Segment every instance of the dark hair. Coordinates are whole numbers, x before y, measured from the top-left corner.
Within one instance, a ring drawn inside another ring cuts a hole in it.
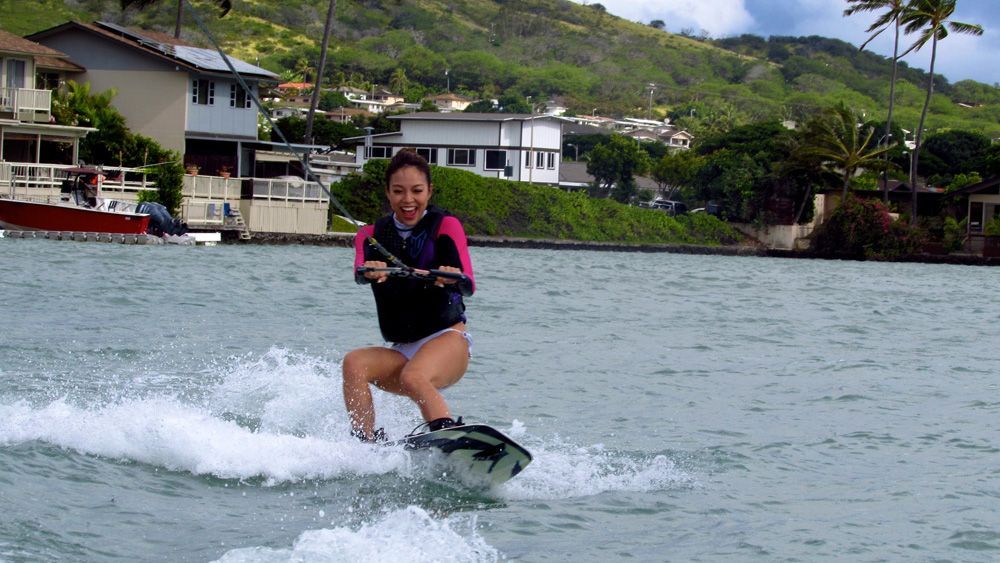
[[[424,174],[429,187],[431,184],[431,175],[430,168],[426,160],[411,148],[404,148],[397,152],[391,160],[385,172],[385,186],[388,188],[392,175],[403,167],[412,166],[416,168]]]

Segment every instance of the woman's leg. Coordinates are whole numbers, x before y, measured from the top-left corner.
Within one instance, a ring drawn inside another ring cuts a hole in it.
[[[346,408],[350,417],[352,430],[367,438],[371,438],[374,432],[375,418],[372,395],[369,385],[374,384],[387,391],[403,395],[407,395],[398,383],[400,372],[406,363],[406,358],[401,354],[388,348],[370,347],[355,350],[347,354],[343,361],[343,395]]]
[[[445,388],[457,382],[466,372],[469,361],[469,352],[468,341],[460,332],[448,331],[425,343],[409,362],[405,363],[398,375],[398,383],[404,394],[416,402],[425,421],[431,421],[439,418],[450,417],[450,411],[442,395],[438,390]]]
[[[467,340],[460,332],[448,331],[425,343],[409,362],[401,353],[387,348],[373,347],[354,350],[346,355],[343,362],[343,396],[351,421],[352,430],[370,438],[374,433],[375,419],[372,395],[369,385],[373,384],[385,391],[408,397],[417,404],[425,421],[451,416],[447,404],[438,390],[449,386],[461,379],[467,369],[469,361],[469,349]]]

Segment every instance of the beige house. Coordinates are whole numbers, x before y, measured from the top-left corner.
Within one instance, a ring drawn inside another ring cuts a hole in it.
[[[658,142],[662,143],[673,149],[680,149],[685,150],[690,149],[691,143],[693,139],[693,135],[683,130],[679,130],[671,126],[660,126],[653,128],[640,128],[624,133],[625,136],[643,141]]]
[[[439,95],[427,98],[437,106],[439,110],[443,112],[460,111],[464,111],[474,100],[469,99],[449,92],[449,93]]]
[[[0,30],[0,160],[7,162],[73,164],[77,163],[79,142],[92,128],[57,125],[52,122],[51,107],[53,90],[58,87],[66,74],[84,70],[70,61],[65,53]]]

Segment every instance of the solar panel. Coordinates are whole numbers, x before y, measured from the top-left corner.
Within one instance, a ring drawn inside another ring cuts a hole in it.
[[[210,49],[168,44],[151,39],[125,27],[106,22],[97,22],[99,26],[115,31],[143,46],[153,48],[168,56],[172,57],[207,71],[229,72],[229,68],[222,57],[217,51]],[[274,79],[280,78],[277,74],[233,57],[227,56],[237,72],[242,73],[268,77]]]

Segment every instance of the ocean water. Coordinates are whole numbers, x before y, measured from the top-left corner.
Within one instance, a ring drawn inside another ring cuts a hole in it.
[[[506,430],[534,453],[535,461],[517,478],[493,490],[475,489],[425,459],[401,450],[363,445],[350,438],[340,390],[339,365],[347,350],[380,342],[370,291],[353,283],[348,249],[288,246],[140,247],[29,240],[0,241],[0,561],[748,561],[996,561],[1000,556],[1000,273],[996,268],[601,252],[472,249],[479,290],[468,302],[476,352],[467,376],[446,394],[455,413]],[[419,422],[416,408],[403,399],[378,394],[378,421],[392,437],[404,434]]]

